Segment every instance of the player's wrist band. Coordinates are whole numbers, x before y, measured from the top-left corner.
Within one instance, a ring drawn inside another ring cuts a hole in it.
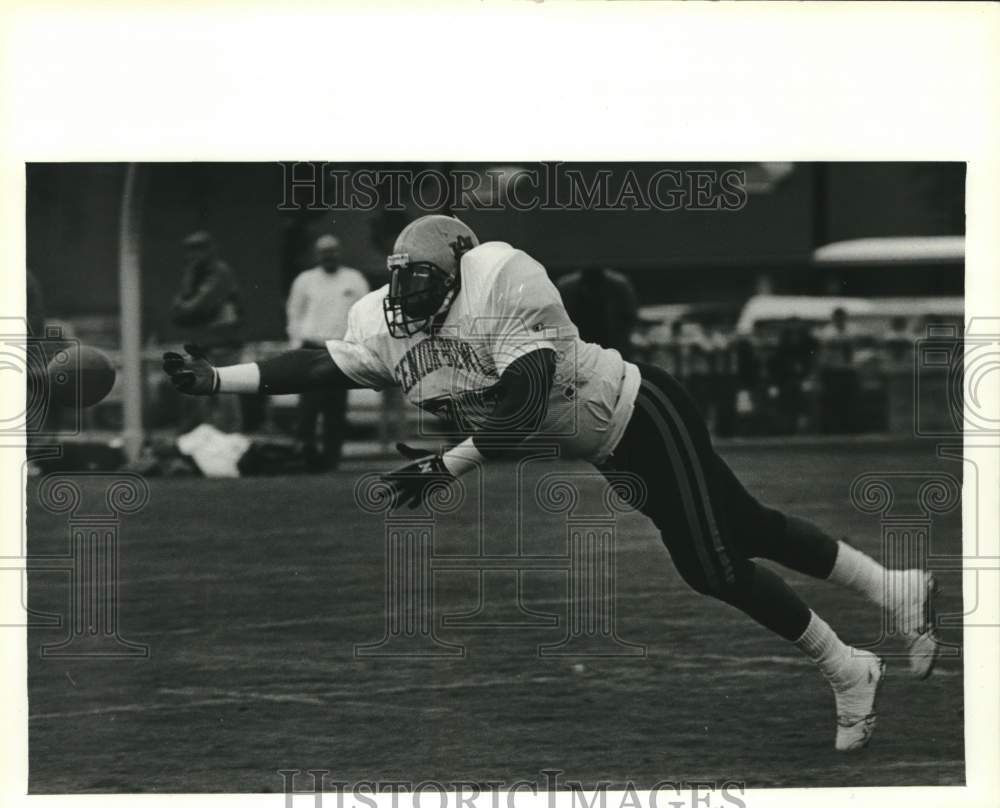
[[[467,438],[466,440],[445,452],[441,458],[445,467],[454,477],[458,477],[481,465],[485,458],[475,446],[471,438]]]
[[[239,393],[254,394],[260,392],[260,371],[257,363],[247,363],[237,365],[215,368],[217,376],[216,392],[229,393]]]

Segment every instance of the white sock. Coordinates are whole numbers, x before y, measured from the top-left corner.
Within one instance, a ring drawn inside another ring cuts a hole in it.
[[[828,580],[858,592],[881,607],[890,605],[899,589],[896,581],[890,579],[897,575],[896,571],[888,570],[875,560],[843,541],[838,541],[838,550],[834,565]]]
[[[851,647],[843,643],[829,625],[810,609],[810,621],[801,637],[795,641],[795,645],[816,664],[827,679],[835,689],[843,689],[855,683],[858,678],[859,661],[853,656]]]

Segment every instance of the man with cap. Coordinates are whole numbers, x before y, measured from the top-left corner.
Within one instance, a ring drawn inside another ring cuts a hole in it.
[[[229,364],[241,361],[243,347],[242,314],[236,277],[229,265],[218,257],[215,241],[207,231],[195,231],[182,241],[186,260],[180,288],[171,305],[171,322],[181,331],[185,342],[214,364]],[[182,430],[186,431],[207,422],[225,432],[238,432],[242,427],[241,407],[238,398],[193,400],[185,397],[182,415]]]
[[[348,314],[352,306],[370,291],[369,283],[358,270],[341,265],[341,244],[336,236],[325,234],[319,237],[315,246],[317,265],[299,274],[292,284],[287,304],[287,330],[292,348],[322,349],[329,340],[343,340],[347,330]],[[338,465],[342,448],[347,395],[346,387],[336,386],[300,394],[299,419],[299,436],[303,443],[308,467],[314,471],[333,469]],[[323,426],[322,447],[316,447],[316,424],[321,415]]]

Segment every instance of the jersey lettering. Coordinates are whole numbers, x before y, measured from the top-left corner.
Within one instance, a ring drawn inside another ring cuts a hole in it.
[[[423,378],[444,367],[451,368],[494,379],[498,378],[496,368],[492,360],[477,353],[473,345],[467,342],[449,337],[433,337],[415,344],[401,357],[394,370],[394,375],[404,394],[408,394]]]

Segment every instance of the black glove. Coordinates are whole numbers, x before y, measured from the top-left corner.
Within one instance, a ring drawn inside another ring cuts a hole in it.
[[[208,362],[204,349],[194,344],[185,344],[184,349],[189,356],[185,357],[175,352],[167,352],[163,354],[163,369],[178,390],[189,395],[212,395],[218,391],[218,375],[214,367]]]
[[[406,503],[410,509],[414,509],[423,502],[429,492],[436,487],[445,487],[455,479],[445,466],[441,456],[424,450],[414,448],[398,442],[395,449],[410,462],[381,476],[382,480],[392,488],[392,498],[391,509],[395,509]]]

